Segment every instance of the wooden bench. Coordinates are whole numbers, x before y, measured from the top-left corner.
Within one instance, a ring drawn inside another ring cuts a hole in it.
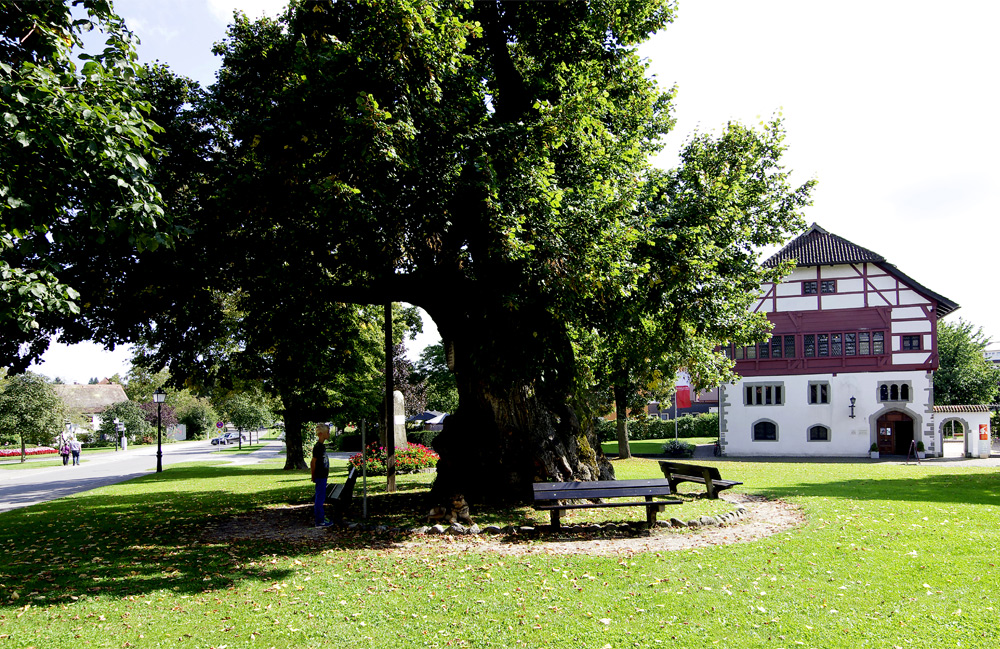
[[[671,488],[676,491],[677,485],[682,482],[695,482],[706,486],[708,497],[712,499],[718,499],[718,492],[744,483],[736,481],[722,479],[718,468],[698,465],[685,464],[667,461],[659,461],[660,467]]]
[[[351,466],[344,483],[332,485],[328,488],[326,502],[333,504],[333,520],[338,523],[341,522],[353,496],[353,492],[357,478],[360,472],[356,467]]]
[[[550,510],[552,529],[560,528],[560,511],[570,509],[598,508],[607,507],[645,507],[647,512],[647,525],[651,527],[655,526],[657,512],[663,512],[666,504],[681,504],[680,500],[663,500],[653,501],[654,497],[662,498],[673,493],[668,482],[660,479],[644,479],[640,480],[626,480],[534,483],[533,488],[534,507],[539,510]],[[559,501],[576,501],[609,498],[631,498],[629,502],[588,502],[563,503]]]

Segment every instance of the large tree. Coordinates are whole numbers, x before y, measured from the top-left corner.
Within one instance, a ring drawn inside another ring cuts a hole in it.
[[[308,413],[330,412],[332,397],[346,406],[364,402],[350,392],[371,388],[343,376],[363,376],[372,333],[366,305],[406,302],[424,307],[441,331],[447,367],[455,374],[459,405],[435,443],[442,457],[434,489],[441,495],[462,491],[472,497],[527,497],[532,479],[592,479],[614,475],[589,425],[595,411],[581,394],[592,385],[591,348],[617,324],[606,316],[608,304],[640,289],[650,263],[641,245],[655,221],[641,204],[651,172],[648,158],[671,125],[668,94],[647,77],[635,47],[672,18],[670,3],[657,0],[550,3],[395,0],[380,3],[303,0],[278,21],[237,18],[217,51],[224,59],[217,83],[207,93],[173,105],[160,121],[182,150],[164,160],[191,158],[165,196],[190,233],[178,250],[159,253],[157,263],[93,259],[89,267],[122,263],[122,273],[99,272],[110,288],[94,292],[93,324],[105,319],[117,336],[152,333],[158,358],[178,367],[200,367],[209,374],[226,365],[281,383],[286,429],[297,430]],[[718,265],[721,283],[753,270],[749,256]],[[123,321],[110,318],[121,295],[149,293]],[[180,96],[178,84],[162,83],[159,97]],[[667,256],[676,239],[666,233],[659,240]],[[776,231],[791,226],[775,215]],[[748,335],[737,325],[731,339]]]
[[[934,374],[934,405],[964,405],[996,403],[1000,381],[1000,369],[984,357],[983,351],[990,342],[980,327],[960,319],[954,323],[939,320],[937,327],[937,343],[939,359],[939,368]]]
[[[3,362],[21,370],[45,351],[53,331],[39,325],[47,315],[74,317],[80,310],[78,289],[65,276],[57,248],[98,249],[109,239],[126,239],[134,252],[155,248],[168,241],[159,195],[151,181],[152,133],[157,128],[148,115],[149,105],[142,95],[133,37],[107,0],[28,2],[5,0],[0,4],[0,356]],[[94,28],[108,39],[99,52],[82,52],[81,34]]]
[[[6,441],[19,440],[22,451],[22,462],[24,461],[26,444],[49,445],[60,432],[63,424],[63,404],[54,390],[44,377],[31,373],[25,373],[3,379],[0,383],[0,437]]]

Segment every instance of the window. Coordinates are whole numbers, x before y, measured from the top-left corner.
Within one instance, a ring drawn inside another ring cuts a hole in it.
[[[821,283],[821,287],[822,293],[827,294],[836,293],[836,280],[823,280]]]
[[[921,340],[922,336],[916,335],[904,335],[902,337],[901,344],[902,350],[921,350]]]
[[[784,338],[784,354],[785,358],[794,358],[796,354],[795,353],[795,336],[791,335],[785,335]]]
[[[813,295],[817,294],[818,285],[817,281],[805,281],[802,285],[803,295]]]
[[[754,424],[753,429],[753,441],[777,441],[777,427],[775,423],[770,421],[761,421]]]
[[[825,382],[810,382],[808,386],[808,404],[830,404],[830,393],[829,383]]]
[[[770,352],[769,354],[770,346],[768,342],[765,342],[760,344],[759,352],[758,357],[762,359],[766,359],[770,357]]]
[[[909,382],[886,382],[879,384],[878,393],[880,402],[907,402],[911,401],[912,387]]]
[[[858,335],[859,345],[858,352],[859,350],[859,355],[870,355],[870,333],[866,332],[860,332]]]
[[[842,334],[837,333],[835,334],[831,334],[831,356],[841,356],[843,352]]]
[[[830,429],[822,425],[816,425],[808,429],[808,441],[812,442],[819,441],[830,441]]]
[[[804,341],[804,355],[807,357],[815,357],[816,351],[815,335],[810,334],[803,337]]]
[[[780,383],[776,384],[745,384],[745,405],[783,405],[783,384]]]
[[[872,337],[872,342],[873,346],[872,353],[878,355],[884,354],[884,332],[873,332]]]
[[[844,336],[844,349],[845,355],[851,356],[856,355],[857,351],[857,343],[856,345],[857,334],[853,333],[846,333]]]
[[[774,336],[771,340],[771,358],[782,358],[782,336]]]
[[[817,350],[818,356],[824,357],[829,355],[829,334],[817,334]]]

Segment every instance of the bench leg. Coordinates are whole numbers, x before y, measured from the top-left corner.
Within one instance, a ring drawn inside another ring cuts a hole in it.
[[[710,499],[718,499],[718,491],[710,478],[706,478],[706,487],[709,500]]]
[[[556,530],[560,528],[560,514],[561,510],[557,509],[550,510],[550,515],[551,527]]]
[[[653,504],[653,500],[652,496],[646,496],[645,500],[649,503],[646,507],[647,515],[647,528],[652,529],[655,527],[657,513],[659,506]]]

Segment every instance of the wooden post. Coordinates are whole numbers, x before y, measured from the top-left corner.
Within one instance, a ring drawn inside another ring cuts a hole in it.
[[[395,438],[394,439],[393,367],[392,320],[392,303],[386,303],[384,313],[385,322],[384,326],[385,340],[385,414],[383,423],[385,434],[387,458],[387,492],[396,493]]]

